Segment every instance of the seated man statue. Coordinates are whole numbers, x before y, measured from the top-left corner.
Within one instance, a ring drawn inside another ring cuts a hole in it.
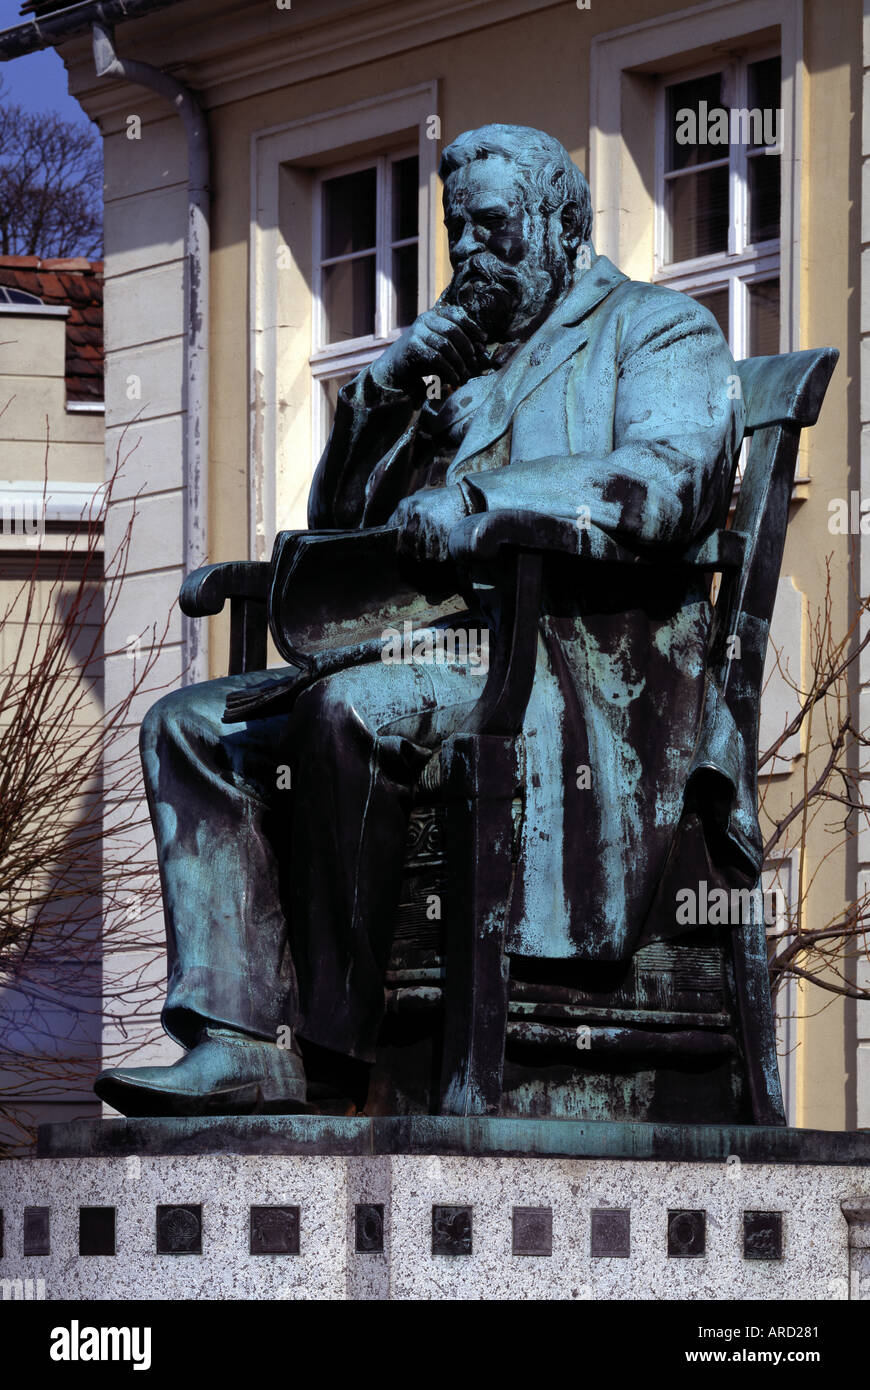
[[[591,198],[586,180],[559,142],[535,129],[496,124],[464,133],[444,150],[440,166],[453,279],[441,298],[339,392],[334,427],[310,490],[309,523],[314,530],[396,526],[405,562],[446,566],[450,531],[472,513],[514,508],[573,519],[647,554],[678,550],[724,523],[744,418],[733,361],[716,322],[700,303],[666,288],[631,281],[591,246]],[[333,671],[302,690],[289,709],[234,725],[223,720],[226,703],[263,679],[261,672],[213,680],[166,695],[147,713],[140,735],[145,781],[161,871],[170,964],[163,1026],[188,1052],[172,1066],[108,1070],[95,1083],[98,1096],[129,1115],[291,1113],[318,1102],[313,1081],[332,1070],[341,1094],[357,1093],[376,1050],[412,798],[420,772],[442,741],[458,730],[482,692],[479,668],[458,658],[447,662],[364,662]],[[611,962],[630,958],[679,820],[701,713],[710,604],[700,577],[684,579],[669,604],[628,607],[603,586],[594,603],[570,593],[541,624],[534,686],[524,721],[526,798],[519,876],[507,931],[506,950],[529,957]],[[752,809],[730,819],[747,858],[756,858]],[[578,760],[593,769],[592,791],[575,772]]]

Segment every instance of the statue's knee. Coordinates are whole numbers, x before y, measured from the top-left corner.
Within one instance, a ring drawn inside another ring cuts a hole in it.
[[[172,722],[177,692],[173,692],[158,699],[148,710],[142,720],[140,728],[140,745],[144,747],[160,740],[164,733],[168,724]]]
[[[200,725],[204,722],[212,722],[216,713],[209,709],[209,699],[203,695],[203,685],[194,685],[170,692],[157,700],[144,715],[140,730],[140,747],[144,749],[170,739],[181,729]],[[215,717],[220,718],[223,706],[222,698]]]
[[[341,736],[350,724],[360,722],[352,689],[348,689],[347,673],[339,672],[332,676],[319,680],[300,695],[295,703],[293,721],[293,733],[297,750],[304,751],[315,744],[321,748]]]

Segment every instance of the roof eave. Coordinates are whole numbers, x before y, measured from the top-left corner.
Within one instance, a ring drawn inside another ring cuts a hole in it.
[[[88,34],[94,22],[110,26],[116,25],[128,19],[138,18],[181,2],[181,0],[84,0],[84,3],[74,4],[0,32],[0,61],[7,61]]]

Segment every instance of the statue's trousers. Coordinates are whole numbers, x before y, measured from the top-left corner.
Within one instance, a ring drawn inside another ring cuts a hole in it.
[[[161,869],[167,937],[169,979],[163,1019],[167,1032],[184,1046],[191,1047],[206,1020],[274,1041],[286,1024],[311,1042],[362,1060],[372,1060],[384,1004],[384,977],[390,950],[414,783],[431,750],[458,727],[483,690],[481,677],[461,664],[376,664],[344,670],[317,682],[298,698],[292,713],[230,726],[221,720],[228,693],[263,679],[263,672],[210,681],[165,696],[146,714],[141,733],[143,769]]]

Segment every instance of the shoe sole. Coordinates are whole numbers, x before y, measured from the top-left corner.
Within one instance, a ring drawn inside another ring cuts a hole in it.
[[[285,1097],[275,1098],[263,1095],[262,1088],[256,1084],[214,1092],[204,1096],[173,1095],[112,1079],[95,1085],[94,1089],[99,1098],[125,1116],[137,1118],[227,1116],[257,1114],[288,1114],[315,1113],[315,1108],[306,1101]]]

